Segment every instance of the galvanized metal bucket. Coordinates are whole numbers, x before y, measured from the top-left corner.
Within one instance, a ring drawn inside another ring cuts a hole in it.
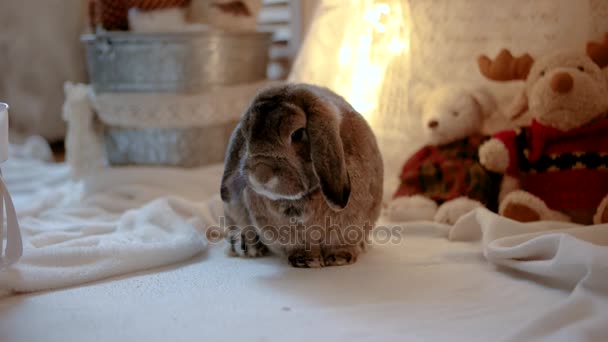
[[[268,53],[272,40],[272,32],[228,32],[209,30],[210,31],[157,34],[124,32],[111,32],[94,35],[83,35],[81,40],[85,43],[89,74],[94,90],[99,93],[108,92],[167,92],[194,93],[221,86],[253,82],[265,79],[269,57]]]
[[[229,138],[237,122],[205,127],[181,128],[135,128],[105,127],[105,145],[109,164],[114,166],[137,165],[160,166],[194,167],[223,162]]]

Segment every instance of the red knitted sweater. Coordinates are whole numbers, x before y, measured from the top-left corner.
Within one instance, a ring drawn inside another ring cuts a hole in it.
[[[553,209],[570,209],[595,208],[608,193],[608,118],[577,129],[564,132],[551,127],[546,126],[534,121],[531,126],[518,131],[506,131],[498,133],[495,137],[503,142],[509,151],[509,167],[506,173],[521,178],[523,189],[543,199],[547,205]]]

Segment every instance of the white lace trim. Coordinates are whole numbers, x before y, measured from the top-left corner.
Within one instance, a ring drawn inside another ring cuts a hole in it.
[[[217,88],[200,94],[148,93],[111,93],[97,94],[90,92],[90,100],[98,116],[105,125],[138,128],[154,127],[159,128],[176,128],[217,125],[237,121],[259,90],[273,83],[269,81],[264,81],[249,84]]]

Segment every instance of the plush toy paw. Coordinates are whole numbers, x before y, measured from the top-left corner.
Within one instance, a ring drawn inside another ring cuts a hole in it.
[[[483,206],[480,202],[470,199],[466,197],[460,197],[455,199],[448,201],[444,203],[439,207],[435,216],[434,217],[434,221],[441,223],[452,225],[455,224],[458,219],[464,215],[475,209]]]
[[[595,215],[594,214],[593,223],[596,224],[601,224],[608,223],[608,194],[602,201],[598,207],[598,208]]]
[[[508,194],[514,191],[519,190],[521,189],[521,185],[519,179],[509,175],[505,174],[502,179],[499,192],[498,199],[498,203],[501,203],[505,199]]]
[[[507,169],[509,165],[509,153],[506,147],[500,140],[496,139],[491,139],[481,145],[479,149],[479,159],[481,164],[487,169],[494,172],[500,173],[504,173]]]
[[[437,204],[432,200],[423,196],[417,195],[411,196],[399,197],[391,201],[387,209],[387,217],[394,222],[419,221],[429,221],[433,219],[437,211]]]
[[[509,193],[500,204],[499,213],[501,215],[519,222],[531,222],[543,220],[556,221],[571,221],[568,216],[560,212],[548,208],[544,201],[537,197],[527,192],[520,190]]]

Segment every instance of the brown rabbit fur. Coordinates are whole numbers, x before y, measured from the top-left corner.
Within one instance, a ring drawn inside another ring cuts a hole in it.
[[[221,188],[227,224],[231,226],[228,235],[231,252],[239,256],[256,257],[265,254],[268,250],[287,257],[291,265],[297,267],[319,267],[354,263],[359,255],[366,247],[370,231],[380,214],[383,188],[383,164],[374,135],[363,117],[352,108],[345,100],[328,89],[305,84],[287,84],[266,89],[256,96],[233,133],[227,150]]]

